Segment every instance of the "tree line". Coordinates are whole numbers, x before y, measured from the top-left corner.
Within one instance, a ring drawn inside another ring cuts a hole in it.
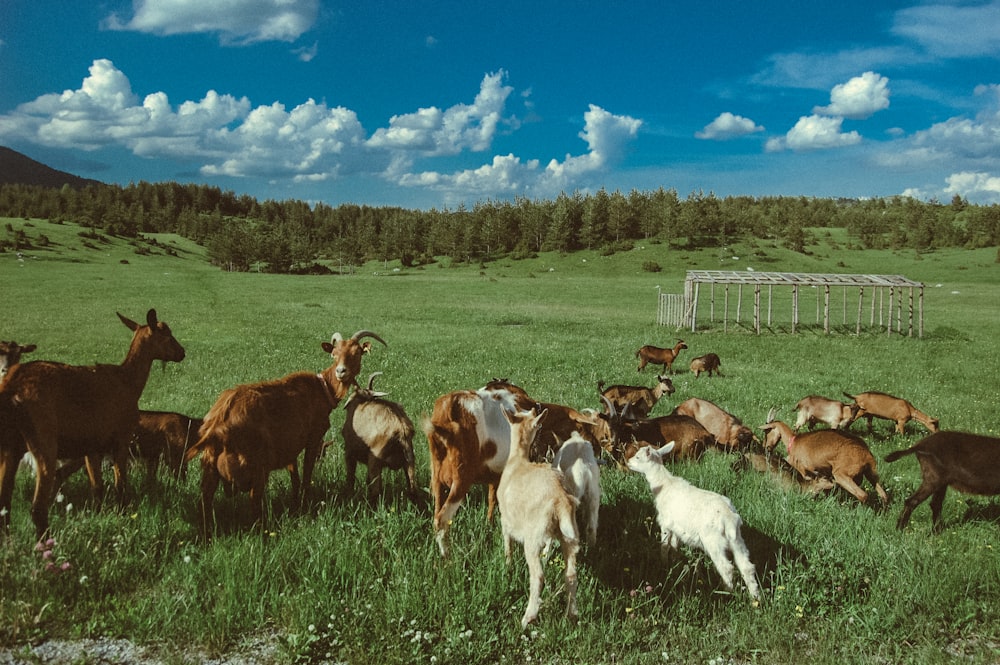
[[[208,185],[140,182],[125,186],[98,184],[76,189],[14,184],[0,185],[0,216],[78,222],[94,232],[132,238],[145,233],[175,233],[206,246],[212,263],[231,270],[263,269],[273,272],[297,272],[359,265],[369,260],[399,261],[405,266],[424,264],[443,256],[454,262],[483,262],[503,257],[522,258],[544,251],[570,252],[589,248],[606,254],[629,249],[639,242],[658,242],[684,248],[726,246],[735,242],[768,239],[796,251],[806,252],[810,230],[817,227],[845,227],[853,247],[928,250],[946,247],[982,248],[1000,245],[1000,205],[973,205],[957,195],[948,204],[905,197],[858,199],[728,196],[696,191],[682,199],[674,189],[562,193],[553,200],[524,199],[480,201],[469,207],[422,210],[349,204],[335,206],[298,200],[261,200]]]

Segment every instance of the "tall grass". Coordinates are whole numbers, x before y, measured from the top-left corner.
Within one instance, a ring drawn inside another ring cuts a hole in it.
[[[519,622],[527,596],[527,571],[522,559],[505,569],[498,527],[485,523],[484,490],[476,487],[454,521],[451,560],[439,560],[429,518],[403,499],[404,480],[389,473],[383,502],[372,508],[358,495],[345,497],[343,453],[333,445],[318,467],[309,511],[291,509],[287,473],[274,473],[268,489],[268,526],[263,536],[249,526],[247,497],[216,497],[219,522],[231,526],[208,545],[197,539],[198,468],[184,481],[131,473],[132,501],[124,512],[91,506],[84,476],[69,479],[52,511],[54,540],[48,560],[34,548],[28,510],[33,484],[27,470],[17,475],[10,536],[0,546],[0,645],[14,649],[45,639],[120,635],[150,646],[169,662],[186,662],[265,641],[283,662],[472,663],[825,662],[995,662],[1000,655],[998,514],[990,500],[948,493],[943,534],[931,537],[928,507],[919,508],[905,533],[894,530],[900,504],[921,480],[913,461],[878,465],[894,504],[881,514],[841,494],[819,499],[787,493],[761,476],[735,473],[723,453],[673,467],[676,473],[735,501],[766,595],[755,607],[743,590],[726,594],[705,556],[687,550],[666,569],[659,560],[653,506],[644,479],[606,468],[599,541],[580,561],[579,624],[563,621],[559,556],[549,561],[540,622],[522,634]],[[435,265],[395,272],[380,264],[340,278],[221,273],[199,259],[199,249],[176,237],[159,238],[179,251],[138,256],[128,244],[112,239],[96,251],[81,247],[74,226],[32,221],[28,233],[45,232],[54,246],[22,261],[0,253],[0,337],[40,345],[33,357],[76,363],[120,362],[131,338],[113,312],[136,318],[154,306],[188,351],[184,362],[153,370],[141,406],[202,415],[223,388],[325,365],[320,344],[336,331],[374,330],[388,341],[365,359],[363,372],[384,371],[379,384],[417,420],[444,391],[480,386],[492,377],[508,377],[542,400],[596,408],[596,381],[652,384],[652,370],[637,375],[634,351],[645,342],[665,346],[681,335],[689,344],[675,368],[710,350],[720,354],[724,376],[707,380],[682,371],[673,378],[678,392],[653,409],[656,416],[690,395],[711,399],[755,427],[775,405],[787,420],[802,396],[879,389],[904,396],[951,428],[995,435],[1000,366],[999,270],[993,250],[916,254],[836,250],[835,234],[804,257],[767,245],[695,252],[654,245],[607,257],[584,253],[470,266]],[[680,290],[685,269],[732,268],[733,256],[763,256],[762,270],[897,273],[928,283],[924,340],[870,333],[825,335],[813,326],[798,334],[671,330],[654,325],[656,288]],[[900,437],[883,421],[867,440],[878,458],[923,436],[917,424]],[[417,434],[418,476],[429,475],[425,438]],[[640,268],[651,259],[665,268],[655,275]],[[343,411],[331,417],[332,432],[339,433]]]

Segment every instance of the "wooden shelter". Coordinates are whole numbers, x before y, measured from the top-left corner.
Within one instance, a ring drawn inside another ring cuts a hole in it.
[[[759,335],[762,325],[772,326],[775,301],[782,307],[790,306],[792,333],[799,328],[804,289],[814,289],[816,293],[816,324],[822,322],[824,334],[831,332],[831,293],[841,292],[842,325],[848,326],[848,310],[855,310],[851,295],[856,288],[857,297],[854,329],[860,335],[866,308],[869,314],[868,328],[884,329],[887,334],[904,334],[913,337],[915,324],[918,338],[923,336],[923,310],[924,284],[898,275],[792,273],[776,272],[691,270],[687,272],[683,296],[659,293],[658,323],[696,330],[699,312],[707,296],[710,322],[716,320],[717,307],[721,305],[723,329],[729,331],[731,300],[735,300],[735,322],[739,324],[743,313],[743,291],[753,289],[753,329]],[[787,293],[776,297],[775,286],[790,289],[790,301]],[[903,314],[904,300],[907,300],[905,323]],[[914,310],[915,292],[917,295],[916,314]],[[703,293],[703,286],[707,286],[708,294]]]

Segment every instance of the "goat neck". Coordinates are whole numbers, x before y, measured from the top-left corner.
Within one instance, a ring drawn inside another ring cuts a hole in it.
[[[358,387],[355,379],[348,383],[344,383],[338,378],[336,365],[332,365],[316,375],[320,380],[331,405],[331,409],[336,407],[339,403],[347,394],[352,386]]]

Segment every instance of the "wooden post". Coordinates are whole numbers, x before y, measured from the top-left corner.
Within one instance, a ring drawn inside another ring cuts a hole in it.
[[[698,305],[698,299],[700,287],[700,283],[695,281],[694,287],[694,291],[692,308],[691,317],[691,330],[693,333],[696,329],[696,320]]]
[[[889,293],[888,314],[886,324],[887,322],[887,335],[891,336],[892,329],[893,304],[895,293],[895,288],[890,286]]]
[[[754,325],[756,334],[760,335],[760,304],[761,288],[759,283],[756,282],[754,292]]]
[[[829,309],[830,303],[830,287],[828,284],[824,286],[824,316],[823,320],[824,324],[824,333],[829,335],[829,323],[830,313]]]
[[[919,299],[918,303],[919,307],[919,311],[918,336],[922,339],[924,324],[923,311],[924,293],[924,289],[921,284],[919,291]]]
[[[742,299],[742,295],[743,287],[742,283],[738,285],[738,297],[736,315],[736,323],[739,324],[741,319]]]
[[[795,334],[797,325],[799,318],[799,284],[793,284],[792,301],[792,333]]]
[[[728,332],[728,318],[729,296],[729,289],[730,285],[725,283],[724,308],[724,332]]]
[[[859,285],[858,307],[857,314],[856,335],[860,335],[861,329],[861,319],[863,311],[864,287]]]
[[[768,290],[768,299],[767,322],[767,326],[771,329],[772,323],[772,303],[773,285],[769,285]]]
[[[912,286],[909,287],[908,308],[908,336],[913,337],[914,321],[914,291]]]

